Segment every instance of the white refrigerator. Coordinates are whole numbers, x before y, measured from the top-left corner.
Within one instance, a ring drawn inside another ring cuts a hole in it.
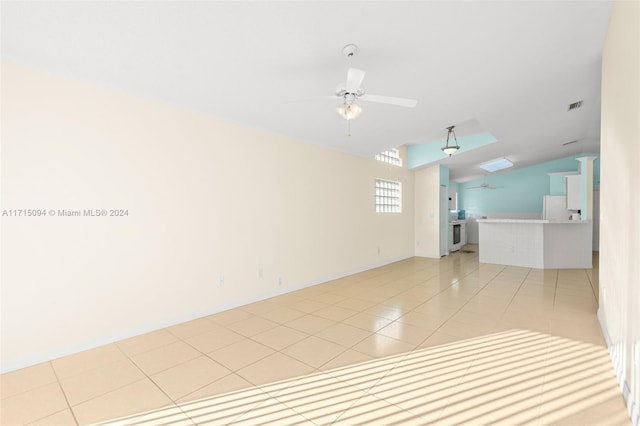
[[[544,196],[543,203],[543,214],[542,219],[551,220],[568,220],[573,212],[574,211],[567,210],[566,205],[566,196]]]

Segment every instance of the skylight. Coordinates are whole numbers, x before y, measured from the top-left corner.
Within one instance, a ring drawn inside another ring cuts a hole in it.
[[[513,163],[509,160],[505,158],[494,160],[480,165],[481,168],[489,172],[493,172],[512,167]]]

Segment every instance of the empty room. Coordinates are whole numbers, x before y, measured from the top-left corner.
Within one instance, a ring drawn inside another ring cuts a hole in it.
[[[1,1],[0,6],[0,213],[0,424],[5,425],[601,425],[640,425],[640,47],[640,1],[55,1]]]

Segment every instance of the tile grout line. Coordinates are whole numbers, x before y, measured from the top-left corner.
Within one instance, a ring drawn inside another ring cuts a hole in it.
[[[428,339],[432,336],[446,324],[451,320],[451,318],[461,311],[470,301],[474,297],[483,289],[488,286],[491,281],[496,277],[494,277],[482,286],[479,290],[475,292],[473,297],[464,303],[441,324],[426,338],[418,345],[418,347],[424,343]],[[430,300],[450,289],[453,285],[460,280],[450,284],[446,289],[444,289],[435,295],[425,301],[425,303]],[[465,277],[476,271],[479,271],[479,267],[465,275]]]
[[[525,276],[522,280],[518,288],[509,301],[509,302],[505,308],[503,313],[500,318],[501,321],[505,313],[506,313],[521,289],[524,283],[531,272],[532,268],[528,268],[527,274]],[[505,266],[505,268],[503,270],[507,268]]]
[[[79,425],[76,415],[71,405],[64,389],[56,371],[51,361],[48,362],[56,378],[57,383],[64,397],[70,412],[76,425]]]
[[[314,334],[304,333],[308,335],[300,340],[284,347],[281,349],[276,349],[257,341],[252,338],[256,335],[248,336],[240,334],[244,339],[242,340],[250,340],[255,343],[259,344],[275,351],[271,354],[267,355],[248,364],[236,370],[232,370],[209,355],[210,353],[205,353],[196,348],[178,336],[173,335],[184,343],[191,347],[209,359],[215,362],[231,372],[230,373],[211,382],[206,384],[199,388],[194,390],[188,394],[181,396],[182,398],[200,390],[220,380],[233,374],[237,375],[242,378],[255,387],[259,387],[261,386],[251,382],[238,373],[240,369],[248,367],[276,353],[289,357],[291,356],[281,351],[310,337],[313,336],[320,338]],[[164,392],[160,386],[149,376],[147,376],[170,400],[176,404],[180,404]],[[305,362],[294,357],[291,357],[313,369],[313,372],[317,372],[319,369]],[[296,331],[301,331],[288,326],[284,323],[277,323],[277,325],[265,331],[270,330],[279,326],[283,326]],[[166,371],[179,365],[182,365],[192,360],[187,360],[183,362],[172,366],[162,371]],[[264,318],[257,314],[249,313],[254,317],[257,317]],[[231,343],[218,349],[222,349],[232,345],[235,343]],[[336,356],[336,357],[345,352],[351,348],[344,348],[346,349]],[[224,329],[230,330],[225,324]],[[205,332],[199,334],[205,334]],[[332,361],[330,360],[326,362]]]
[[[598,269],[599,268],[594,268],[592,264],[592,270],[591,268],[592,274],[590,275],[585,271],[588,280],[593,294],[596,302],[596,306],[599,306],[599,295],[597,294],[596,293],[594,284],[592,279],[593,271],[594,269]]]
[[[120,346],[116,344],[121,353],[144,375],[144,377],[128,384],[112,390],[102,395],[110,393],[128,386],[142,381],[148,379],[162,394],[166,396],[171,403],[164,405],[159,408],[164,409],[172,406],[178,408],[190,421],[191,419],[181,408],[162,388],[156,381],[141,368]],[[175,335],[166,328],[164,330],[168,332],[179,340],[175,342],[171,342],[150,350],[142,352],[139,354],[150,352],[150,351],[166,347],[170,345],[178,342],[182,342],[188,345],[183,339]],[[181,363],[176,365],[183,365]],[[197,350],[196,348],[193,349]]]
[[[442,324],[437,328],[426,338],[419,344],[414,346],[414,348],[399,359],[392,367],[373,384],[367,389],[370,389],[373,387],[387,376],[398,364],[406,359],[417,349],[421,346],[420,345],[430,337],[440,328],[454,315],[461,310],[464,305],[469,302],[468,301],[464,304]],[[459,280],[455,280],[457,281],[452,282],[448,287],[435,294],[427,299],[422,303],[425,303],[430,300],[441,294],[449,289],[455,284],[459,282]],[[405,314],[401,316],[386,326],[393,324],[394,322],[398,322],[403,323],[400,320],[401,318],[411,312],[415,312],[415,308],[410,310]],[[479,270],[479,267],[462,277],[463,278],[470,275],[477,270]],[[412,287],[418,286],[417,284]],[[377,335],[377,332],[373,333]],[[488,285],[488,283],[484,286]]]
[[[379,330],[372,332],[368,331],[370,330],[365,330],[359,327],[355,327],[370,333],[369,336],[366,337],[355,343],[349,347],[345,347],[345,350],[341,352],[323,364],[324,365],[341,355],[345,353],[348,350],[352,350],[363,354],[367,356],[371,356],[370,355],[359,351],[353,348],[362,341],[376,334]],[[301,360],[294,357],[297,360],[308,366],[314,370],[314,372],[309,374],[321,373],[324,371],[318,369],[322,367],[323,366],[317,367],[312,366]],[[317,336],[317,332],[313,334],[309,334],[308,336],[301,340],[302,341],[306,340],[307,339],[312,336],[344,347],[343,345],[321,338],[323,337]],[[362,312],[357,312],[350,316],[339,321],[336,321],[337,324],[339,324],[350,325],[343,322],[346,321],[346,320],[363,312],[361,311]],[[439,294],[445,291],[454,285],[454,284],[459,281],[457,279],[456,281],[452,283],[445,289],[433,296],[426,300],[429,300]],[[350,297],[345,297],[345,298],[330,305],[328,306],[335,306],[339,303]],[[414,348],[412,351],[416,349],[419,346],[406,342],[405,343],[411,344]],[[284,353],[282,351],[282,350],[278,350],[281,354],[287,356],[291,356]],[[392,321],[391,323],[387,324],[387,326],[390,325],[395,322],[398,321],[399,317],[398,319]],[[479,268],[475,268],[474,271],[470,271],[469,274],[465,275],[466,276],[470,275],[472,273]],[[396,296],[404,292],[405,291],[400,291],[396,294],[393,295]],[[306,300],[318,301],[312,298],[310,298]],[[322,293],[324,294],[331,293],[331,289],[329,292]],[[383,376],[378,379],[378,381],[382,379],[385,376]],[[251,365],[259,361],[260,360],[258,360],[253,363],[248,365]],[[383,284],[376,286],[379,287],[385,284]],[[286,322],[285,324],[279,324],[285,326],[286,326]],[[294,344],[287,346],[288,347],[292,346]],[[342,297],[344,297],[341,295],[336,295]],[[403,342],[405,341],[400,340],[398,341]],[[413,286],[412,287],[412,288],[416,286],[417,284]],[[246,337],[250,339],[252,337]],[[322,330],[329,328],[327,327]],[[377,358],[373,357],[375,358],[373,359],[379,359]],[[395,339],[393,340],[397,340],[399,339]],[[412,310],[408,311],[411,312]],[[383,326],[381,329],[384,328]],[[282,349],[286,349],[286,346],[285,348]],[[407,291],[409,290],[404,290]],[[295,342],[298,343],[300,342]],[[260,358],[263,359],[265,358]]]
[[[77,418],[74,410],[74,406],[71,405],[57,372],[53,364],[53,360],[47,362],[50,366],[54,374],[57,383],[65,399],[68,408],[77,426],[80,424]],[[83,404],[123,388],[144,379],[141,379],[133,381],[109,390],[105,392],[82,401],[75,405],[77,406]],[[65,379],[73,378],[89,372],[95,371],[111,364],[116,363],[120,361],[113,361],[107,363],[67,377]],[[132,362],[137,369],[146,377],[146,375],[120,348],[115,342],[113,343],[126,359]],[[63,411],[64,409],[35,420],[32,423]],[[53,384],[52,382],[38,387],[36,389]],[[25,393],[30,391],[25,391]]]
[[[392,321],[382,327],[372,332],[369,330],[345,323],[349,319],[364,312],[371,307],[364,309],[358,309],[346,308],[357,312],[346,318],[339,320],[329,320],[337,324],[348,325],[367,332],[368,336],[361,339],[354,343],[350,343],[350,347],[317,335],[329,327],[326,327],[319,331],[312,333],[302,331],[289,326],[285,323],[274,321],[275,325],[267,330],[261,332],[250,336],[241,334],[243,340],[248,340],[267,347],[272,351],[270,355],[277,353],[293,358],[312,369],[310,373],[295,377],[303,377],[319,373],[326,374],[326,370],[319,370],[325,365],[345,353],[346,351],[351,350],[371,356],[362,352],[352,349],[364,340],[376,335],[385,335],[379,334],[381,330],[394,324],[401,323],[401,319],[410,313],[414,312],[421,313],[415,309],[449,290],[457,284],[464,285],[463,280],[467,277],[481,271],[481,267],[475,267],[472,271],[467,271],[465,275],[450,283],[446,288],[442,289],[437,293],[430,296],[419,304],[409,309],[400,316],[394,319],[386,318]],[[312,336],[319,338],[317,339],[325,340],[341,347],[345,348],[342,352],[338,353],[319,367],[315,367],[297,358],[282,352],[291,346],[309,339]],[[305,335],[302,339],[278,349],[269,346],[255,340],[256,336],[264,332],[278,327],[283,327],[303,333]],[[376,284],[375,288],[385,292],[380,287],[388,286],[388,290],[397,291],[392,297],[396,297],[413,290],[419,286],[424,285],[425,280],[418,283],[412,283],[409,285],[410,280],[406,279],[412,275],[407,273],[400,278],[395,277],[391,270],[377,274],[378,280],[373,282]],[[451,319],[460,312],[476,298],[477,298],[484,289],[497,279],[499,275],[508,268],[503,267],[500,271],[494,274],[489,281],[486,282],[481,286],[472,282],[469,283],[470,288],[466,290],[473,290],[473,292],[464,302],[457,306],[454,312],[447,316],[446,320],[434,330],[419,344],[422,344],[445,325],[450,323]],[[203,355],[231,372],[191,392],[192,393],[232,375],[233,374],[241,377],[238,372],[240,368],[233,370],[225,366],[209,355],[211,352],[205,353],[189,343],[184,339],[167,330],[167,332],[176,338],[177,340],[143,352],[144,353],[170,345],[174,343],[181,342],[192,348],[200,354],[196,358]],[[173,400],[148,374],[144,372],[132,358],[125,353],[121,347],[117,344],[119,342],[114,342],[121,353],[141,371],[145,378],[148,378],[172,403],[165,406],[165,408],[172,406],[176,406],[189,420],[195,422],[182,408],[183,403],[188,405],[189,401],[179,403]],[[318,294],[334,294],[342,299],[326,306],[336,306],[346,300],[354,299],[358,299],[357,296],[352,296],[346,295],[347,285],[341,286],[335,285],[324,292]],[[533,271],[530,267],[522,279],[513,295],[509,300],[500,317],[502,319],[510,306],[515,306],[514,302],[519,295],[521,295],[520,291],[524,291],[524,286]],[[398,407],[402,411],[410,412],[410,410],[405,410],[384,398],[376,396],[375,393],[370,393],[371,389],[385,377],[386,377],[395,369],[396,369],[401,361],[398,361],[392,366],[379,378],[372,384],[367,387],[364,391],[366,394],[371,395],[391,405]],[[557,270],[555,276],[553,298],[551,302],[552,312],[558,302],[557,298],[560,294],[559,289],[560,274]],[[400,339],[394,339],[401,342],[410,344],[415,347],[405,353],[401,351],[400,355],[402,360],[406,360],[413,353],[421,347]],[[69,409],[77,424],[78,422],[62,387],[61,383],[54,368],[54,372],[58,385],[63,393]],[[448,267],[443,272],[432,277],[428,278],[428,280],[441,276],[448,277],[454,267]],[[341,417],[356,404],[362,398],[358,398],[347,408],[343,409],[336,419],[337,420]],[[262,392],[270,396],[272,395],[265,389],[266,384],[260,385],[251,384],[251,387],[258,388]],[[193,360],[189,359],[160,371],[165,371]],[[87,400],[88,401],[119,389],[132,383],[123,386]],[[232,331],[227,324],[215,324],[226,330]],[[246,311],[253,317],[258,317],[266,319],[262,315]],[[388,276],[387,283],[379,284],[382,280],[381,276]],[[286,303],[276,308],[267,312],[272,312],[281,308],[287,308]],[[592,293],[594,291],[592,281],[587,273],[587,278],[591,286]],[[297,413],[297,411],[282,401],[278,400],[278,402],[283,404]],[[265,358],[264,357],[252,362],[243,368],[256,363]],[[413,272],[414,275],[419,273],[423,270],[428,270],[428,267],[420,268],[419,272]],[[247,411],[235,417],[236,421],[241,416],[249,412]],[[373,357],[373,361],[382,359],[387,357]],[[547,348],[547,359],[549,356],[550,347],[548,343]],[[466,375],[468,370],[473,364],[472,361],[463,375]],[[375,302],[374,306],[383,304],[383,301]],[[433,284],[428,287],[438,288],[438,284]],[[314,301],[313,296],[309,296],[306,300]],[[305,315],[314,315],[312,313],[301,311]],[[465,265],[457,266],[461,269],[465,269]],[[338,379],[340,382],[349,383],[342,379]],[[406,266],[410,267],[415,264],[407,264]],[[299,413],[302,417],[306,418],[303,413]],[[398,300],[398,304],[402,304],[402,300]],[[463,300],[468,296],[464,293]],[[232,344],[223,346],[224,348],[234,344]],[[458,338],[458,340],[466,340],[463,338]],[[474,355],[474,360],[476,359],[478,355]],[[390,284],[396,283],[395,287]],[[393,339],[395,337],[385,336]],[[365,282],[365,279],[358,282]],[[366,302],[374,303],[370,300]],[[272,397],[277,400],[277,396]],[[231,325],[238,321],[234,321]],[[395,354],[388,356],[396,356]],[[490,269],[489,273],[493,272]],[[540,395],[542,395],[542,389]],[[136,383],[137,381],[131,382]]]
[[[473,354],[472,357],[465,370],[460,377],[456,385],[456,389],[465,377],[467,377],[468,373],[473,366],[478,354],[476,349]],[[487,282],[479,291],[474,294],[474,297],[483,289],[487,287],[496,277],[506,269],[504,266],[498,273],[494,275],[492,279]],[[436,422],[440,419],[447,408],[450,404],[447,402],[442,408],[436,420]],[[469,302],[468,300],[466,303],[462,305],[458,311],[456,311],[456,314],[462,310]],[[517,290],[509,303],[505,308],[505,312],[515,297]],[[520,288],[524,282],[529,273],[529,271],[521,283],[519,287]],[[445,322],[442,326],[447,323]],[[448,318],[447,322],[450,320]]]

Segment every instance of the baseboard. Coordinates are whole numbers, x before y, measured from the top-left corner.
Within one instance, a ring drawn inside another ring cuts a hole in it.
[[[619,385],[622,391],[624,400],[628,410],[633,426],[640,426],[640,408],[635,402],[628,383],[623,373],[622,358],[617,346],[613,345],[600,309],[597,312],[597,317],[608,349]]]
[[[174,317],[152,325],[145,326],[87,341],[82,342],[31,356],[14,363],[2,364],[0,368],[0,374],[6,373],[52,360],[112,343],[186,322],[218,313],[277,296],[341,278],[404,260],[414,257],[413,254],[394,258],[327,276],[274,291],[262,293],[251,297],[228,304],[218,305],[203,311],[194,312],[186,316]]]

